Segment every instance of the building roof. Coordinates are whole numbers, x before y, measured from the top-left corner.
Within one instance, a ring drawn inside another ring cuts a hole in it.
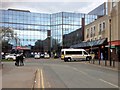
[[[107,42],[107,38],[103,38],[105,39],[101,39],[92,41],[82,42],[78,44],[72,45],[71,48],[80,48],[85,47],[98,46],[104,44],[108,43]]]

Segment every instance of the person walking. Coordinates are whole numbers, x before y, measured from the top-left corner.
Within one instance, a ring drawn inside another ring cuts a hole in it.
[[[103,53],[101,51],[101,60],[103,60]]]
[[[19,66],[20,56],[18,53],[16,56],[16,59],[15,66]]]
[[[23,53],[21,53],[20,56],[20,66],[24,66],[24,61],[23,63],[24,59]]]
[[[119,49],[117,53],[118,55],[118,60],[120,63],[120,51]]]

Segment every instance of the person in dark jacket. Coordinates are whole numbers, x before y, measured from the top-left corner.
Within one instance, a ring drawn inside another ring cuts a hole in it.
[[[15,66],[19,66],[20,56],[18,53],[16,56],[16,59]]]
[[[23,63],[24,59],[23,53],[21,53],[20,56],[19,61],[20,59],[20,66],[24,66],[24,61]]]
[[[120,63],[120,50],[118,50],[117,54],[118,52],[118,59]]]

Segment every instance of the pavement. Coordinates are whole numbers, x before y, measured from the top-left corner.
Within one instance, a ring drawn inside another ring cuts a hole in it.
[[[5,62],[3,66],[2,73],[2,87],[5,88],[32,88],[34,75],[35,71],[35,69],[30,67],[22,66],[17,67],[17,66],[14,65],[14,62]]]

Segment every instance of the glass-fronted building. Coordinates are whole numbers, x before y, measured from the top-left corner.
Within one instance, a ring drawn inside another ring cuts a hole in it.
[[[97,19],[97,15],[90,15],[81,13],[77,13],[63,12],[50,14],[40,13],[33,13],[27,10],[19,10],[13,9],[9,9],[7,10],[0,10],[0,27],[6,27],[11,28],[15,31],[14,32],[15,35],[18,39],[16,44],[15,40],[11,40],[10,42],[13,46],[22,46],[20,47],[27,46],[25,47],[29,46],[32,47],[31,50],[34,49],[32,50],[36,49],[33,47],[39,42],[37,41],[44,43],[44,41],[46,41],[48,37],[48,31],[50,31],[51,32],[50,37],[50,46],[52,49],[52,50],[56,49],[57,51],[58,47],[63,47],[63,35],[66,35],[80,28],[82,28],[82,19],[83,17],[85,21],[85,25],[90,24],[88,23],[95,21],[93,20]],[[41,51],[40,47],[39,50],[40,51]],[[43,44],[42,44],[43,46],[45,45]]]
[[[108,4],[109,3],[105,2],[93,10],[88,13],[89,14],[93,15],[97,15],[101,16],[109,14],[108,13]]]

